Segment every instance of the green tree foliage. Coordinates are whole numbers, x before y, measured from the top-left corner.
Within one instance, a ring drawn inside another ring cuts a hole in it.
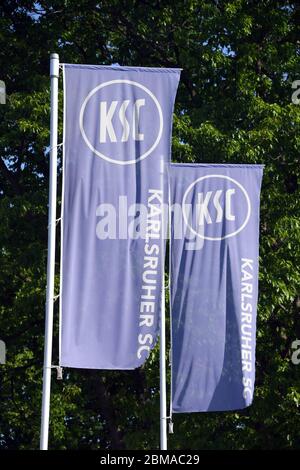
[[[257,341],[257,376],[254,405],[238,413],[186,414],[175,416],[175,434],[170,436],[170,448],[219,449],[282,448],[299,448],[300,367],[291,363],[291,342],[300,336],[300,198],[299,189],[300,167],[300,106],[291,102],[292,82],[300,78],[299,8],[297,2],[268,0],[104,0],[4,1],[0,5],[0,79],[5,80],[7,89],[7,105],[0,105],[0,338],[7,344],[7,364],[0,367],[0,448],[32,449],[38,447],[41,401],[44,321],[49,145],[49,53],[58,52],[62,62],[177,67],[184,68],[176,102],[173,136],[173,159],[180,162],[223,162],[262,163],[266,165],[262,192],[260,286]],[[157,349],[143,368],[132,372],[66,370],[63,382],[52,380],[50,446],[57,449],[76,448],[159,448],[159,388]],[[55,330],[53,363],[57,362],[57,306]]]

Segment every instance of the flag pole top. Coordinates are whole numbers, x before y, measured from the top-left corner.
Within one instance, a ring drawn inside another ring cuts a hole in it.
[[[50,77],[59,77],[59,55],[56,53],[51,53],[50,56]]]

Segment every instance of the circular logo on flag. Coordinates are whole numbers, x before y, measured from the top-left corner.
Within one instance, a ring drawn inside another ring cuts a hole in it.
[[[192,233],[205,240],[218,241],[234,236],[241,232],[246,226],[249,220],[251,212],[251,205],[249,196],[242,184],[228,176],[215,174],[201,177],[195,180],[187,189],[184,194],[182,204],[182,212],[184,221],[186,225]]]
[[[129,165],[141,161],[150,155],[157,146],[161,138],[163,129],[163,116],[160,104],[154,94],[142,84],[133,81],[120,79],[103,83],[92,89],[85,99],[80,109],[79,123],[81,134],[86,144],[94,154],[109,162],[120,165]]]

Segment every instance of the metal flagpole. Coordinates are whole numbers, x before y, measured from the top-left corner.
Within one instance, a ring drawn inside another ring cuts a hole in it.
[[[168,167],[168,224],[169,246],[169,250],[168,254],[169,258],[169,267],[168,271],[169,279],[168,285],[169,301],[169,307],[170,331],[169,335],[170,341],[169,360],[170,374],[170,392],[169,415],[169,434],[173,434],[173,424],[172,415],[173,411],[172,400],[173,399],[172,394],[173,387],[172,382],[172,366],[173,346],[172,341],[173,343],[172,332],[172,309],[171,286],[171,277],[172,273],[171,269],[172,243],[172,235],[171,224],[172,220],[171,207],[171,198],[170,171],[170,167]]]
[[[48,225],[48,241],[47,274],[46,305],[45,332],[45,341],[44,356],[43,379],[42,409],[41,424],[40,450],[48,450],[48,445],[49,417],[50,411],[51,375],[52,352],[53,320],[54,288],[55,261],[56,214],[57,178],[57,144],[58,122],[58,89],[59,67],[59,58],[58,54],[50,54],[51,99],[50,122],[50,175],[49,192]]]
[[[165,325],[165,249],[165,228],[164,205],[164,188],[165,190],[164,171],[164,162],[162,159],[161,164],[161,186],[163,195],[162,200],[163,203],[162,208],[161,222],[162,230],[161,256],[162,262],[161,271],[162,269],[161,284],[161,304],[160,327],[160,446],[161,450],[167,450],[167,408],[166,385],[166,348]]]

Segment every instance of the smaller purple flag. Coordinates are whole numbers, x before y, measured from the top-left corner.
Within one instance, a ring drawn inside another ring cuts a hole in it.
[[[172,411],[179,412],[222,411],[246,408],[252,403],[254,390],[255,370],[256,317],[258,288],[259,213],[260,195],[263,166],[256,165],[171,164],[170,171],[172,213],[171,234],[171,298],[172,320]]]

